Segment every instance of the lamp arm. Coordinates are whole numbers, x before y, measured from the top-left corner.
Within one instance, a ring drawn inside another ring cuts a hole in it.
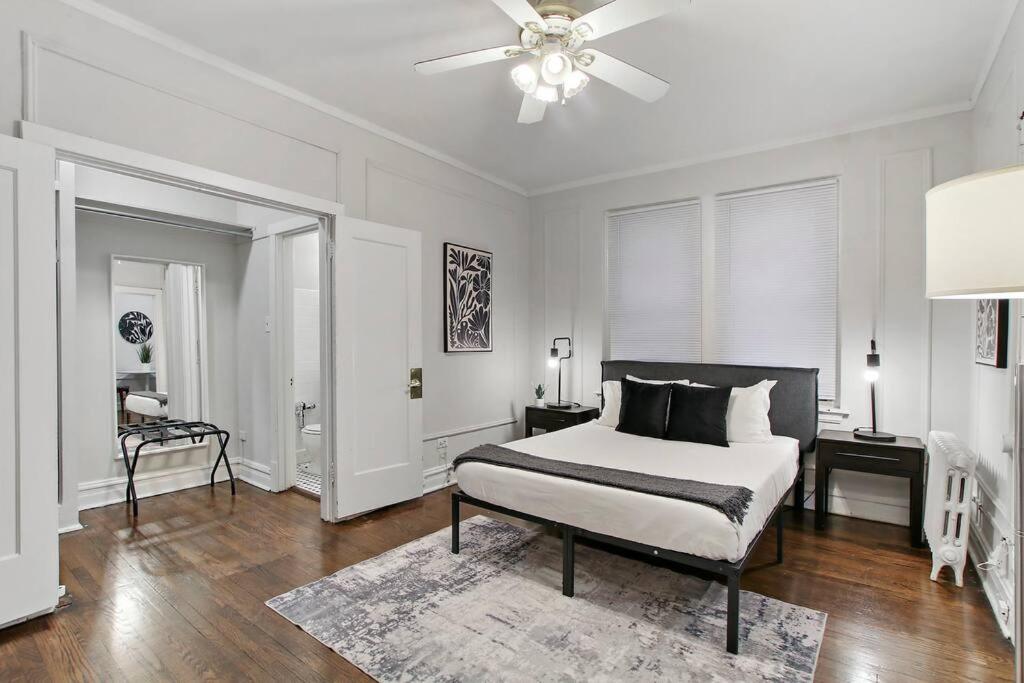
[[[572,339],[569,337],[557,337],[553,339],[552,345],[556,347],[559,341],[566,341],[568,344],[568,349],[569,355],[564,357],[560,357],[559,360],[567,359],[571,358],[573,354],[572,345]]]

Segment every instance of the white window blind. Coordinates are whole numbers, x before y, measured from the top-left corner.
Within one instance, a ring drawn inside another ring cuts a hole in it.
[[[698,362],[701,356],[701,232],[700,203],[695,201],[610,214],[608,221],[608,292],[609,358],[616,359]]]
[[[707,354],[719,362],[728,363],[819,368],[819,396],[824,399],[836,398],[837,342],[838,181],[834,179],[732,195],[721,195],[716,201],[715,236],[715,300],[714,342]]]

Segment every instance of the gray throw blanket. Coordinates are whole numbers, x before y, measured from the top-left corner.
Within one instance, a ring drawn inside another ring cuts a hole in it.
[[[454,468],[469,461],[517,469],[670,498],[699,504],[718,510],[730,520],[738,524],[742,523],[754,493],[746,487],[702,482],[591,465],[568,462],[530,455],[492,444],[486,444],[474,448],[456,457],[453,463]]]

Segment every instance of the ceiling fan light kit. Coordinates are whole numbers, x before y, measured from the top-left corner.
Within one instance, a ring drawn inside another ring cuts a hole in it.
[[[535,6],[528,0],[490,0],[520,25],[520,45],[491,48],[416,63],[416,71],[429,75],[495,61],[529,55],[530,60],[513,67],[510,72],[512,82],[525,94],[518,121],[523,124],[541,121],[547,104],[567,100],[582,92],[594,77],[648,102],[656,101],[668,91],[669,83],[600,51],[583,47],[584,43],[663,15],[689,4],[690,0],[614,0],[585,14],[572,5],[572,0],[542,0]]]

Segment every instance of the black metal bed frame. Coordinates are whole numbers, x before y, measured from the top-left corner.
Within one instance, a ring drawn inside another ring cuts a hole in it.
[[[592,540],[599,543],[663,560],[682,567],[703,570],[724,577],[727,587],[727,609],[726,648],[729,653],[738,654],[739,616],[739,597],[741,576],[756,547],[774,519],[776,530],[776,560],[780,565],[783,561],[783,527],[782,514],[786,497],[797,488],[795,482],[781,499],[758,534],[750,543],[744,556],[736,562],[716,561],[699,556],[661,548],[603,534],[506,508],[472,497],[457,489],[452,495],[451,551],[455,554],[460,553],[459,528],[461,503],[468,504],[556,529],[561,532],[563,549],[562,594],[568,597],[574,597],[575,540],[579,538]],[[796,497],[795,509],[803,509],[802,497]],[[802,468],[797,478],[802,484],[803,472]]]
[[[563,557],[562,593],[571,598],[574,594],[575,541],[579,537],[688,568],[706,571],[724,578],[727,586],[726,650],[737,655],[739,640],[739,598],[742,573],[774,518],[776,529],[776,560],[781,564],[783,560],[783,529],[782,514],[785,502],[791,492],[794,496],[794,510],[804,510],[805,473],[803,463],[804,454],[815,450],[817,433],[817,369],[779,368],[748,366],[630,361],[602,361],[602,379],[621,379],[629,373],[651,379],[689,379],[724,386],[745,386],[768,377],[777,377],[779,382],[775,392],[780,400],[773,399],[769,414],[774,433],[793,437],[799,441],[798,470],[795,480],[777,504],[761,529],[748,545],[744,556],[735,562],[715,560],[610,536],[493,504],[470,496],[459,489],[452,493],[452,553],[459,554],[460,505],[464,503],[556,529],[562,533]]]
[[[232,496],[236,494],[235,482],[226,451],[226,447],[230,438],[230,433],[209,422],[166,419],[151,422],[135,423],[119,426],[117,431],[128,480],[126,491],[126,504],[131,502],[134,517],[138,517],[138,498],[135,490],[134,476],[139,455],[143,447],[155,443],[163,444],[171,441],[189,439],[193,445],[204,443],[206,437],[217,437],[219,452],[211,473],[210,486],[214,485],[216,472],[222,459],[228,472]],[[129,459],[127,439],[136,435],[142,440],[135,446],[133,457]]]

